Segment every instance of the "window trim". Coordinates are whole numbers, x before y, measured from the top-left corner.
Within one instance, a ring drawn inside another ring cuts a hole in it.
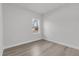
[[[32,21],[32,30],[33,34],[37,34],[40,33],[40,20],[37,18],[33,18]],[[38,21],[38,26],[37,24],[38,30],[37,32],[33,32],[33,25],[34,27],[33,21],[36,20]]]

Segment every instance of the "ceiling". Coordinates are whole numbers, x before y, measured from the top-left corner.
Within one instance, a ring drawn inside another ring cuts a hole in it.
[[[40,14],[44,14],[51,11],[52,10],[53,10],[59,7],[64,5],[64,3],[18,3],[19,6],[23,6],[23,7],[35,12]]]

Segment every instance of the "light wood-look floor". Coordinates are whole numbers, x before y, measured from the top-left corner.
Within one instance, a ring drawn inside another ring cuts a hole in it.
[[[56,43],[51,42],[44,40],[38,40],[40,41],[36,41],[31,43],[25,44],[11,48],[7,49],[4,50],[3,55],[4,56],[79,56],[79,50],[67,47]]]

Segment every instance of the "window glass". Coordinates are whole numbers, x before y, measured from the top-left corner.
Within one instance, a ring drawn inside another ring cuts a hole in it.
[[[38,33],[40,29],[40,24],[38,19],[33,19],[32,22],[32,30],[34,33]]]

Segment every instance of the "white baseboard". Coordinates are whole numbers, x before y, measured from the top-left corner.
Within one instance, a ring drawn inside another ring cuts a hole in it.
[[[43,39],[42,38],[38,38],[38,39],[31,40],[29,41],[23,42],[16,44],[5,47],[2,49],[6,49],[17,46],[24,44],[26,44],[32,42],[39,40]]]
[[[79,49],[79,47],[72,45],[67,44],[62,42],[51,40],[50,40],[46,38],[38,38],[40,39],[36,39],[29,41],[23,42],[16,44],[5,47],[3,48],[5,49],[17,46],[24,44],[25,44],[36,41],[43,39],[48,40],[46,41],[54,42],[58,44],[59,44],[72,48]]]
[[[79,50],[79,47],[77,46],[67,44],[62,42],[51,40],[45,38],[45,40],[52,42],[54,42],[58,44],[60,44],[67,47],[77,49]]]

